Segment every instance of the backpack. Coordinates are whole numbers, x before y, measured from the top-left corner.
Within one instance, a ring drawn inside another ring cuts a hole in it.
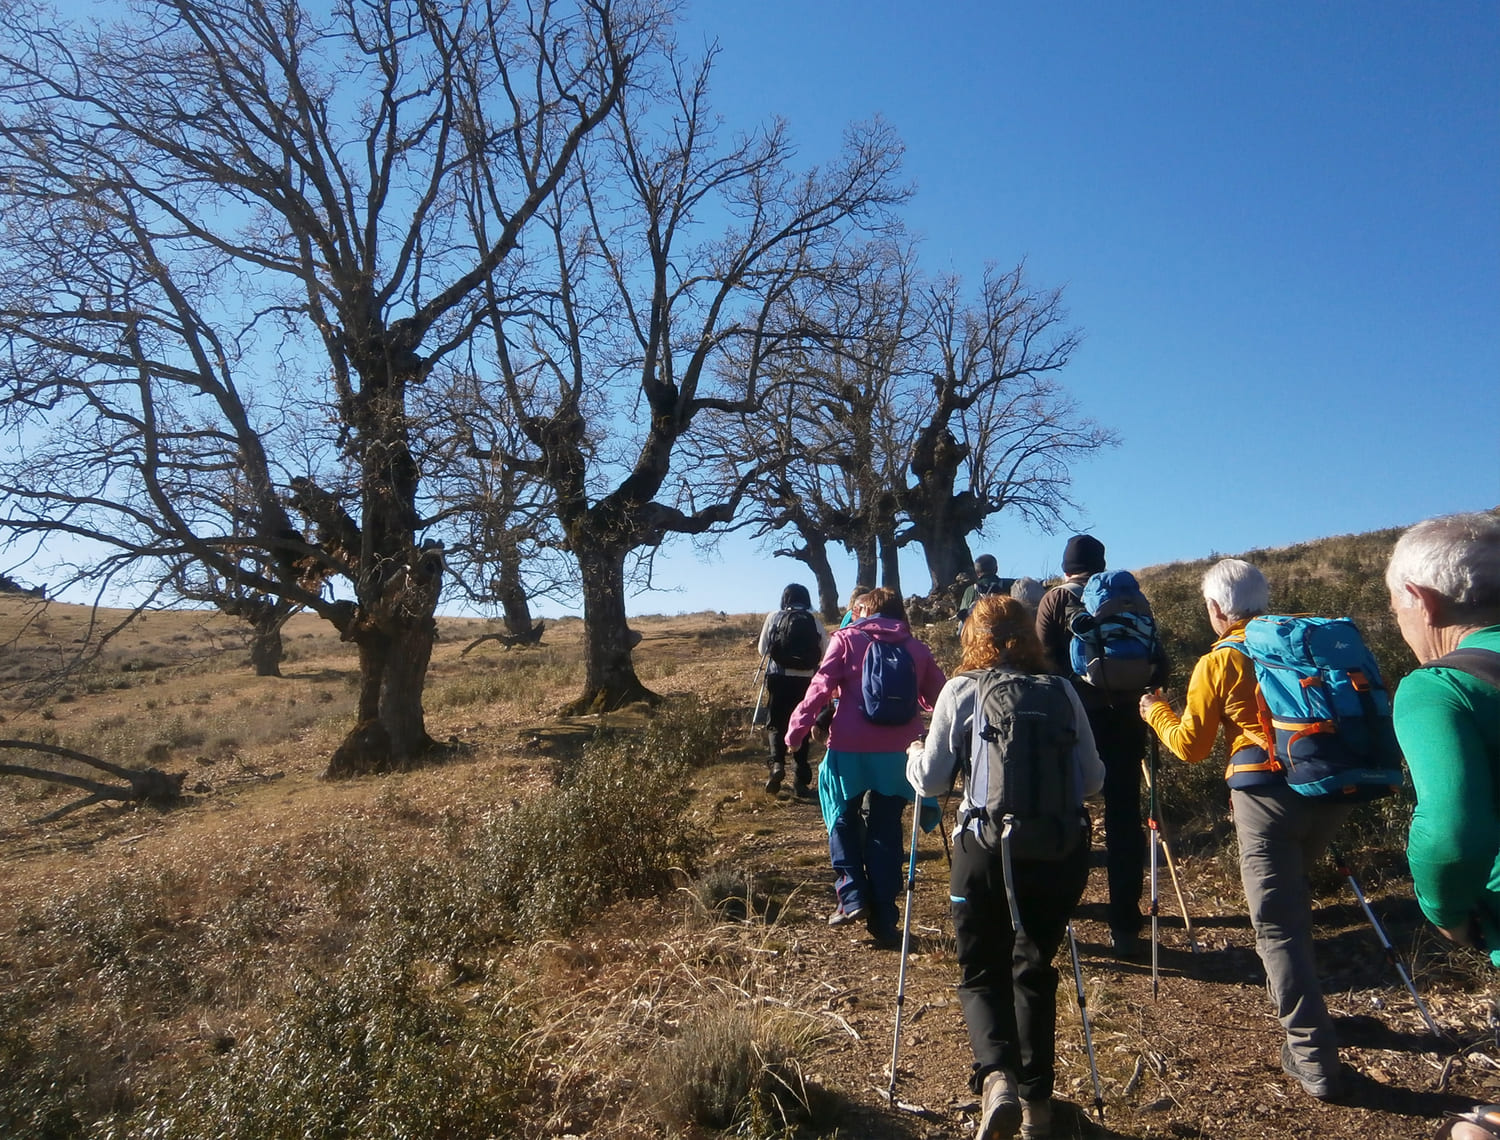
[[[1069,604],[1068,626],[1072,634],[1069,649],[1071,670],[1080,680],[1111,694],[1140,694],[1150,688],[1160,654],[1156,626],[1135,577],[1124,570],[1095,573],[1079,591],[1071,584],[1064,587],[1077,602]]]
[[[864,653],[861,670],[861,710],[870,722],[881,725],[906,725],[919,714],[919,689],[916,665],[911,653],[901,644],[872,638]]]
[[[1419,668],[1447,668],[1462,672],[1500,690],[1500,652],[1474,647],[1461,647],[1426,663]]]
[[[768,654],[773,662],[785,669],[814,670],[820,665],[822,656],[822,641],[817,619],[809,610],[798,608],[781,609],[773,621],[768,637]]]
[[[976,598],[994,595],[1008,595],[1016,579],[1003,578],[991,575],[987,575],[976,580],[975,584],[975,594]]]
[[[1396,791],[1402,783],[1401,758],[1392,720],[1390,695],[1382,681],[1375,660],[1353,622],[1349,618],[1261,615],[1247,622],[1243,643],[1234,639],[1219,642],[1247,655],[1254,664],[1262,732],[1292,789],[1308,797],[1355,802],[1382,797]]]
[[[984,806],[971,808],[962,822],[966,825],[977,817],[999,828],[1003,856],[1032,860],[1060,860],[1075,850],[1085,834],[1085,819],[1073,756],[1077,735],[1074,710],[1064,678],[997,669],[966,674],[978,681],[965,781],[969,802]]]

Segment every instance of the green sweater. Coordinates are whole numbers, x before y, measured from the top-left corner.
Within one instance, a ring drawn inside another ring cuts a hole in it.
[[[1477,913],[1493,965],[1500,968],[1500,690],[1457,670],[1440,668],[1415,670],[1401,682],[1394,705],[1395,729],[1413,779],[1417,800],[1408,839],[1408,857],[1418,902],[1430,921],[1443,928],[1464,928]],[[1461,646],[1500,651],[1499,625],[1478,630],[1462,639]]]

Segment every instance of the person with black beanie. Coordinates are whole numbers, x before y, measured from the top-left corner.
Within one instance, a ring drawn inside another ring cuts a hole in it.
[[[1141,764],[1147,741],[1146,727],[1136,707],[1139,693],[1124,698],[1095,687],[1073,673],[1070,663],[1071,620],[1082,608],[1080,599],[1089,577],[1106,569],[1105,546],[1092,535],[1082,534],[1069,538],[1063,556],[1064,583],[1052,588],[1043,598],[1037,610],[1036,629],[1047,656],[1051,673],[1071,679],[1085,709],[1105,771],[1103,790],[1107,880],[1109,889],[1108,915],[1113,953],[1126,960],[1138,955],[1146,853],[1146,837],[1140,810]],[[1166,681],[1167,664],[1164,657],[1156,664],[1160,681]]]

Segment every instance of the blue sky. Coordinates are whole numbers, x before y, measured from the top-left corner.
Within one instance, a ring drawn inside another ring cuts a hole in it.
[[[880,114],[899,130],[917,194],[905,218],[924,237],[922,265],[976,281],[987,259],[1008,266],[1024,258],[1034,285],[1061,286],[1085,343],[1061,378],[1088,414],[1121,433],[1122,446],[1074,468],[1080,525],[1105,541],[1112,565],[1127,568],[1406,524],[1434,514],[1500,505],[1500,5],[1493,0],[1428,3],[934,3],[699,0],[680,30],[683,45],[720,42],[712,100],[730,126],[786,117],[807,164],[831,157],[846,123]],[[657,562],[659,592],[633,598],[631,613],[769,609],[787,580],[813,581],[800,565],[732,540],[708,560],[683,543]],[[1066,534],[1041,535],[1002,515],[971,543],[999,556],[1003,574],[1055,574]],[[926,572],[914,556],[903,562],[905,592],[926,592]],[[837,566],[841,591],[852,585],[851,563]]]

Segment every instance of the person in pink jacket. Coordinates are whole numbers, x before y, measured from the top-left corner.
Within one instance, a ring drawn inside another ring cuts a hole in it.
[[[861,693],[866,653],[873,641],[900,644],[912,658],[919,709],[930,711],[947,678],[927,646],[911,634],[900,594],[881,587],[860,598],[867,616],[834,633],[806,694],[792,715],[786,735],[787,748],[796,750],[812,730],[819,712],[837,698],[837,707],[829,729],[828,751],[819,770],[818,790],[835,875],[838,907],[828,920],[831,926],[862,920],[879,946],[899,946],[897,897],[902,879],[902,812],[914,795],[905,775],[906,746],[924,733],[918,708],[904,724],[878,724],[867,718]]]

